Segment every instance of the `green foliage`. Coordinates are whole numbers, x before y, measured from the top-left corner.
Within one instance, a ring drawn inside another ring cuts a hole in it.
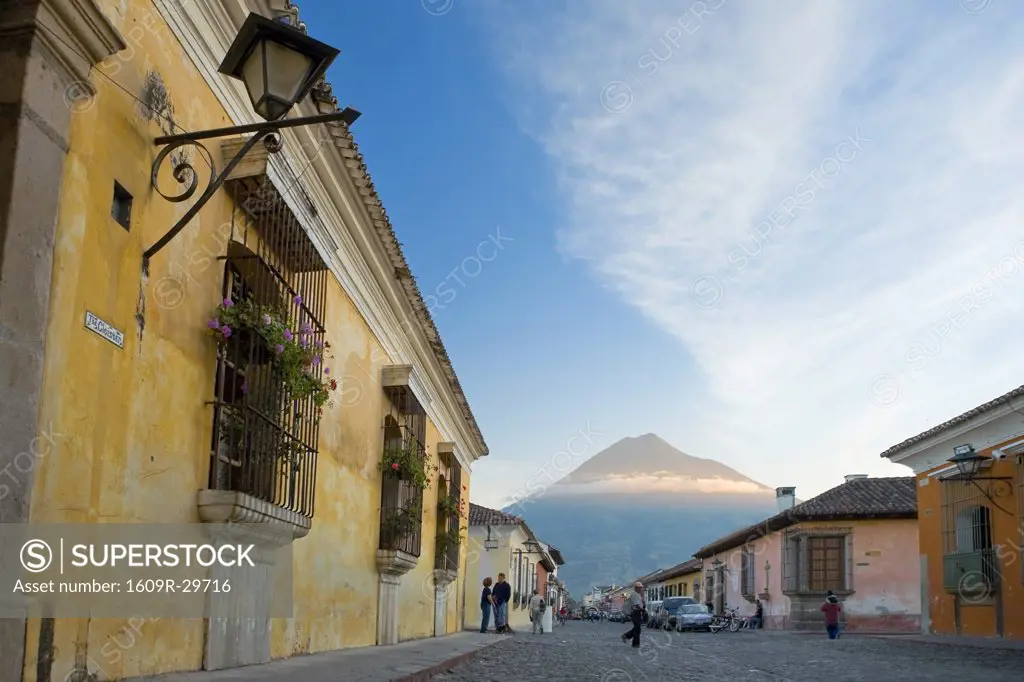
[[[416,501],[410,501],[404,506],[396,509],[390,510],[381,525],[381,534],[384,546],[391,549],[395,549],[401,540],[414,533],[422,521],[422,509]]]
[[[432,475],[438,468],[430,463],[429,458],[425,450],[412,440],[401,444],[388,446],[384,451],[380,465],[380,471],[386,476],[397,478],[418,489],[425,489],[429,486]]]
[[[318,418],[324,405],[329,403],[331,392],[337,389],[337,381],[330,377],[330,369],[324,366],[322,378],[319,373],[324,360],[332,357],[329,343],[314,341],[312,328],[308,322],[301,322],[295,332],[287,322],[284,314],[267,306],[261,306],[251,297],[236,303],[228,297],[219,305],[208,325],[210,332],[220,344],[227,344],[233,335],[246,331],[257,334],[260,342],[264,344],[281,378],[285,390],[291,400],[304,400],[311,397],[316,406]],[[301,297],[295,296],[295,303],[301,303]]]

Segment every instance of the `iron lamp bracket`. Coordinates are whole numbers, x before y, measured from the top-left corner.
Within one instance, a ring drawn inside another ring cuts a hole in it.
[[[154,140],[154,144],[161,148],[154,161],[151,173],[151,185],[162,198],[173,203],[180,203],[193,197],[199,187],[199,173],[188,159],[178,159],[172,171],[172,177],[185,188],[176,194],[165,194],[158,186],[159,171],[164,162],[174,151],[187,146],[197,147],[212,171],[206,188],[197,200],[166,234],[143,253],[143,272],[148,274],[150,259],[171,241],[199,212],[223,185],[230,174],[252,148],[261,140],[271,155],[278,152],[284,147],[280,133],[283,129],[307,126],[323,123],[343,122],[350,126],[360,117],[361,113],[349,107],[344,110],[321,115],[265,122],[159,137]],[[212,155],[201,141],[235,136],[250,134],[234,157],[228,161],[223,169],[218,174]]]

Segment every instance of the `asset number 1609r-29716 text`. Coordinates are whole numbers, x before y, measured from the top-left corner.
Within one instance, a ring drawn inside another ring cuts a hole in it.
[[[127,581],[127,592],[132,593],[225,593],[232,591],[229,580],[197,579],[149,579],[143,580]]]

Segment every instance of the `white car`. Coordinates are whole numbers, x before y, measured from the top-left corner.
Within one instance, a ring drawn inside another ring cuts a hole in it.
[[[656,627],[661,609],[662,601],[647,602],[647,610],[648,618],[647,627],[651,628]]]

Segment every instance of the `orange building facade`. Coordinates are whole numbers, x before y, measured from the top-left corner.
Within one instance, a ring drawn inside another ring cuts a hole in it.
[[[1024,640],[1024,431],[1024,386],[1008,393],[903,442],[882,453],[882,457],[911,468],[916,474],[922,599],[922,632],[926,634],[989,637]],[[955,449],[970,458],[960,466],[950,461]]]

